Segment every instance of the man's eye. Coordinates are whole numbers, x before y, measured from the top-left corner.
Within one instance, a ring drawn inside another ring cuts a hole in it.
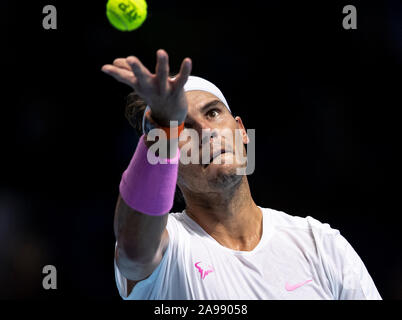
[[[209,116],[213,118],[214,117],[218,116],[219,114],[219,110],[215,109],[212,109],[208,111],[207,114]]]

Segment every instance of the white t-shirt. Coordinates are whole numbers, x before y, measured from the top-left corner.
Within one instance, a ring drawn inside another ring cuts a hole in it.
[[[259,244],[251,251],[236,251],[223,246],[214,239],[183,211],[178,213],[169,213],[167,227],[169,235],[169,244],[159,265],[148,278],[137,283],[127,297],[126,279],[120,272],[115,262],[115,271],[116,283],[122,299],[154,299],[161,300],[170,299],[181,300],[194,299],[198,300],[209,299],[245,300],[262,299],[381,299],[373,281],[361,259],[344,237],[337,230],[310,217],[303,218],[289,215],[283,212],[259,207],[263,214],[263,232]]]

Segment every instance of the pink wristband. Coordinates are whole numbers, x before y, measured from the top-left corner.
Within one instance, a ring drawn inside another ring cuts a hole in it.
[[[128,167],[123,174],[119,189],[121,196],[128,206],[135,210],[148,215],[155,216],[163,215],[169,212],[173,205],[175,191],[178,171],[178,161],[180,154],[179,148],[175,157],[171,159],[160,159],[150,152],[150,158],[160,160],[162,163],[153,164],[149,163],[147,157],[148,149],[144,141],[145,134],[140,139],[135,152]]]

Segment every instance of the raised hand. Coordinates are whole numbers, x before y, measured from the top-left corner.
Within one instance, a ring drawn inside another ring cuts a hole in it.
[[[181,65],[180,72],[173,78],[169,78],[169,58],[167,53],[163,49],[157,50],[157,61],[155,74],[152,74],[141,62],[136,56],[130,56],[126,58],[118,58],[111,64],[107,64],[102,67],[102,71],[134,89],[139,96],[150,106],[152,117],[159,125],[168,127],[171,121],[178,121],[179,124],[183,122],[187,114],[187,102],[183,88],[191,72],[192,62],[190,58],[185,58]]]

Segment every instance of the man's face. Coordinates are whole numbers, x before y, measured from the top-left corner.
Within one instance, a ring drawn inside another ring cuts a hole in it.
[[[188,103],[188,111],[185,123],[184,135],[191,129],[196,131],[198,135],[198,139],[188,139],[179,143],[182,150],[188,157],[192,156],[192,150],[199,150],[199,160],[197,164],[194,163],[184,164],[180,162],[178,178],[178,183],[183,192],[187,191],[191,193],[201,193],[218,191],[240,182],[242,176],[237,174],[236,168],[241,168],[247,166],[236,155],[236,151],[242,158],[246,157],[246,151],[244,146],[248,138],[240,117],[233,118],[232,114],[218,98],[209,92],[199,91],[190,91],[185,93]],[[204,161],[207,157],[207,164],[202,163],[203,149],[209,152],[204,154]],[[204,148],[209,144],[209,150]],[[185,144],[186,148],[182,149]]]

